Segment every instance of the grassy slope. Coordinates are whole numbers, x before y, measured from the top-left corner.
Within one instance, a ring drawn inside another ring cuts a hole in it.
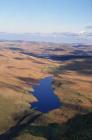
[[[92,110],[92,94],[91,96],[92,91],[91,84],[92,82],[91,75],[84,75],[75,70],[71,70],[72,65],[68,65],[68,63],[66,62],[58,63],[50,61],[43,59],[39,59],[21,54],[18,52],[13,52],[7,49],[0,51],[0,133],[2,133],[15,124],[14,117],[14,115],[20,112],[29,108],[29,102],[32,102],[36,100],[32,95],[26,94],[30,92],[32,89],[32,85],[33,83],[37,83],[40,79],[51,74],[52,74],[53,68],[57,69],[59,67],[61,68],[53,74],[56,82],[54,86],[56,93],[63,104],[63,106],[61,109],[57,109],[51,112],[46,115],[47,120],[42,122],[43,118],[39,120],[41,124],[41,125],[46,123],[47,121],[47,130],[49,125],[53,123],[55,123],[56,124],[52,127],[54,128],[53,133],[56,136],[52,136],[53,140],[61,140],[61,135],[59,136],[60,135],[62,130],[61,122],[62,124],[66,122],[77,114],[82,113],[80,108],[81,106],[82,110],[86,108],[86,112],[88,112]],[[29,139],[36,140],[44,140],[47,138],[42,135],[46,132],[44,132],[37,126],[36,131],[35,128],[33,133],[30,129],[26,131],[26,130],[19,136],[15,139],[18,140],[31,140]],[[37,48],[37,46],[36,45],[34,51],[35,52]],[[86,68],[86,64],[87,63],[83,64]],[[40,127],[44,129],[45,126]],[[75,131],[73,135],[76,135]],[[57,85],[57,81],[59,81],[58,83]],[[41,50],[40,48],[39,53]],[[75,105],[77,104],[78,106]]]

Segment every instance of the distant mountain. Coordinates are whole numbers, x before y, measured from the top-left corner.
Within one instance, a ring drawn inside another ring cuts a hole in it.
[[[0,32],[0,40],[17,40],[32,41],[41,41],[48,42],[63,43],[81,43],[92,44],[92,32],[78,33],[72,33],[68,32],[62,33],[8,33]]]

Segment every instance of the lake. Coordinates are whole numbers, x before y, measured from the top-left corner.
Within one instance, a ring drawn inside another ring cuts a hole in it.
[[[39,85],[35,86],[34,89],[33,95],[37,98],[38,101],[31,104],[33,106],[31,107],[41,112],[46,113],[52,110],[60,107],[61,105],[61,104],[58,97],[55,95],[52,87],[52,79],[53,81],[52,77],[47,77],[45,78],[41,80],[40,79]]]

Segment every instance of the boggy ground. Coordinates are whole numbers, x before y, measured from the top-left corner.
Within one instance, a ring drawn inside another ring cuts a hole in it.
[[[71,119],[79,114],[83,116],[86,115],[86,121],[88,118],[86,114],[92,111],[92,58],[86,58],[63,61],[53,61],[48,59],[35,57],[23,52],[30,52],[36,54],[44,53],[48,53],[52,55],[68,55],[76,52],[76,46],[74,47],[63,45],[50,43],[48,49],[48,44],[42,43],[36,43],[32,42],[27,43],[23,42],[0,42],[0,128],[1,138],[6,139],[8,132],[10,139],[23,140],[47,140],[45,139],[52,140],[62,140],[62,138],[66,140],[69,135],[70,139],[78,140],[68,134],[68,127],[71,124],[67,122],[71,120]],[[33,91],[32,86],[39,83],[39,80],[49,75],[53,75],[53,88],[55,92],[62,104],[62,105],[59,109],[53,110],[50,112],[45,114],[41,114],[41,116],[37,117],[32,124],[28,123],[31,119],[34,114],[30,115],[28,120],[26,124],[21,127],[24,129],[21,129],[20,122],[17,128],[19,130],[17,134],[14,133],[16,129],[16,125],[19,121],[24,116],[30,113],[31,109],[31,103],[37,100],[32,93]],[[82,53],[86,52],[88,55],[91,51],[91,45],[87,48],[83,48],[83,45],[79,50]],[[10,128],[14,128],[13,131],[8,131],[12,129]],[[77,127],[75,135],[77,135]],[[85,140],[85,135],[84,138]]]

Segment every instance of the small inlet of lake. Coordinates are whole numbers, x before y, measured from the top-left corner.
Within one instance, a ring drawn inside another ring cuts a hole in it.
[[[53,81],[52,77],[47,77],[45,78],[41,80],[40,79],[39,85],[36,86],[35,85],[33,94],[36,98],[37,100],[38,101],[31,104],[33,106],[31,107],[41,112],[45,113],[57,108],[58,108],[62,105],[61,104],[58,97],[55,95],[52,87],[52,79]]]

